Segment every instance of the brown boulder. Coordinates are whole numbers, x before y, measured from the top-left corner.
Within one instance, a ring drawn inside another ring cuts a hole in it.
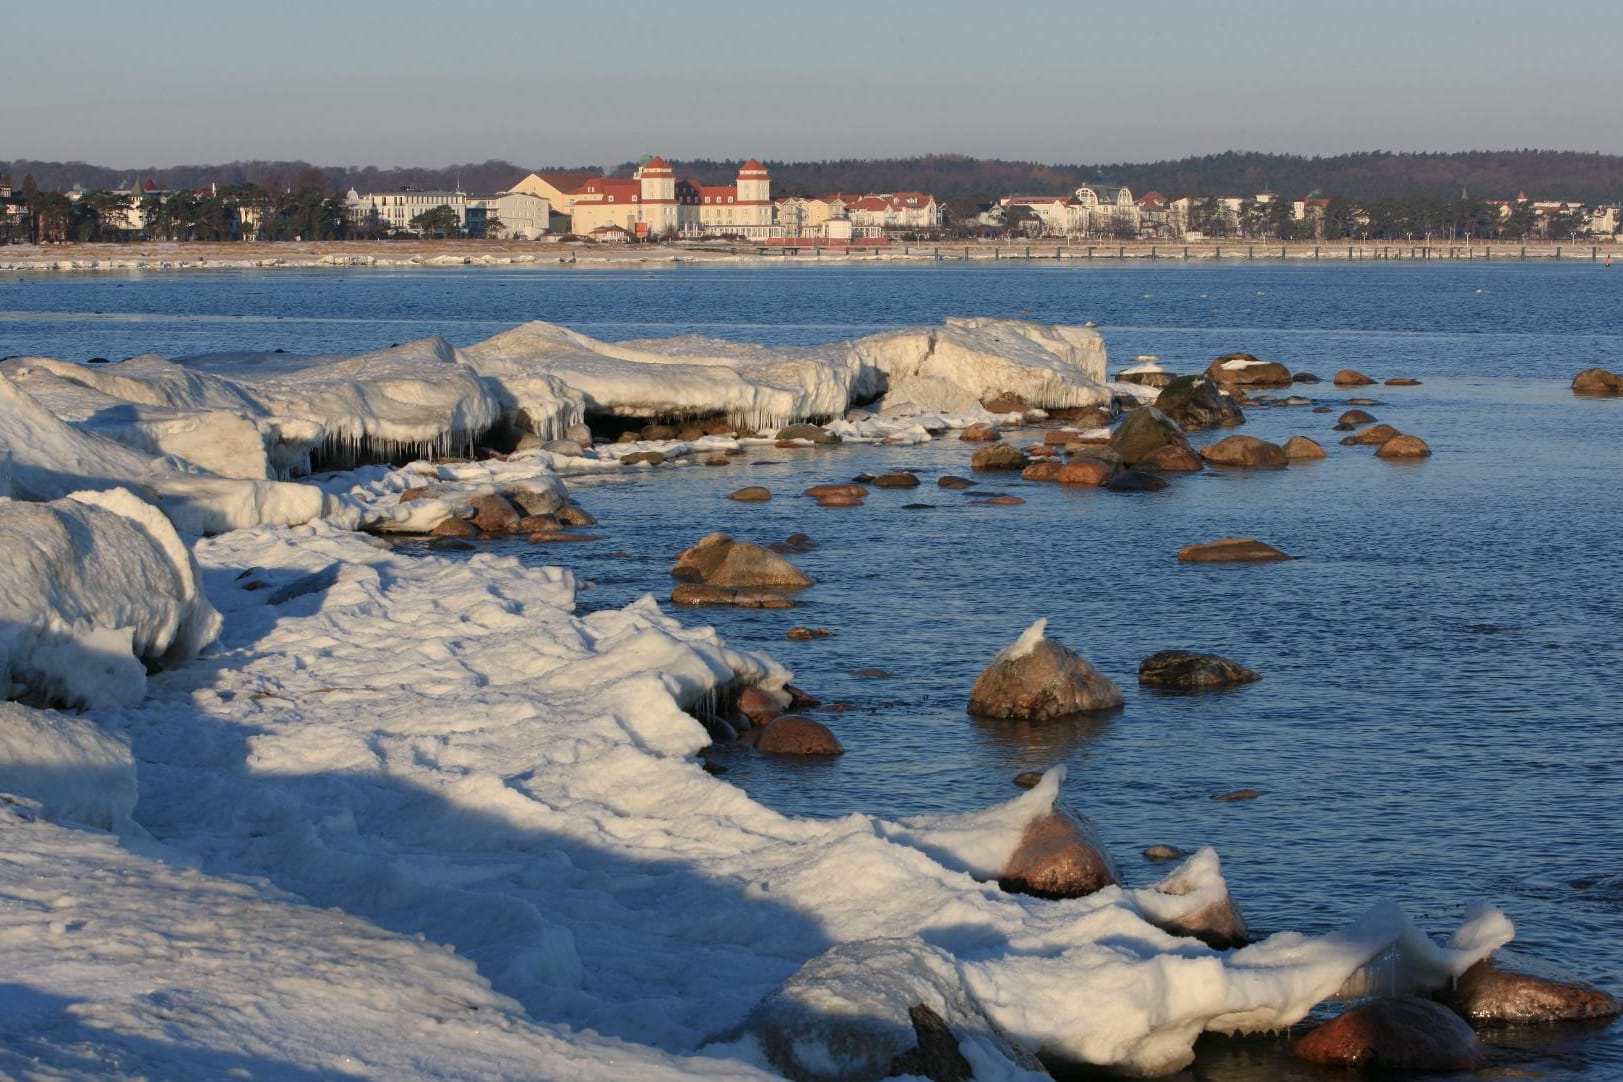
[[[861,485],[846,483],[836,483],[834,484],[823,484],[812,486],[803,491],[803,496],[819,499],[826,497],[848,497],[860,500],[868,496],[868,490]]]
[[[651,442],[671,441],[677,438],[678,430],[673,426],[655,423],[644,426],[640,433],[642,439]]]
[[[1132,410],[1112,434],[1108,445],[1129,465],[1134,465],[1148,457],[1161,447],[1168,444],[1188,446],[1187,440],[1177,424],[1152,406],[1139,406]]]
[[[1086,486],[1096,487],[1105,485],[1112,479],[1116,472],[1108,463],[1099,459],[1084,458],[1064,464],[1059,468],[1054,479],[1061,485]]]
[[[1215,897],[1198,909],[1162,920],[1153,920],[1157,927],[1173,935],[1194,938],[1215,949],[1226,950],[1246,945],[1249,941],[1249,931],[1240,908],[1225,887],[1221,897]],[[1181,897],[1199,889],[1189,863],[1176,869],[1154,887],[1159,894]],[[1168,850],[1181,856],[1181,851],[1168,847],[1150,847]],[[1144,853],[1149,858],[1150,849]]]
[[[693,607],[700,606],[725,606],[754,609],[784,609],[793,607],[793,602],[783,594],[767,589],[731,588],[698,583],[682,583],[673,588],[670,599],[673,604]]]
[[[1165,444],[1137,463],[1138,468],[1161,472],[1197,472],[1204,469],[1204,464],[1200,456],[1188,445]]]
[[[1381,443],[1375,453],[1377,457],[1389,459],[1421,458],[1430,456],[1432,452],[1427,443],[1417,436],[1400,434]]]
[[[988,506],[1016,506],[1024,504],[1025,500],[1021,497],[1009,495],[994,495],[970,501],[975,505]]]
[[[471,522],[461,519],[451,518],[441,521],[428,531],[430,537],[479,537],[483,532]]]
[[[910,488],[917,487],[920,482],[916,475],[907,471],[891,471],[875,477],[872,483],[875,488]]]
[[[960,490],[974,487],[978,482],[954,475],[942,475],[937,482],[939,487],[955,490]]]
[[[1178,550],[1177,557],[1180,562],[1212,563],[1217,562],[1252,562],[1290,560],[1290,556],[1262,542],[1247,538],[1224,538],[1212,542],[1187,544]]]
[[[1476,1069],[1483,1064],[1483,1056],[1472,1030],[1458,1017],[1434,1001],[1413,997],[1377,999],[1349,1010],[1302,1036],[1293,1047],[1297,1057],[1312,1063],[1343,1068],[1447,1071]]]
[[[1384,386],[1416,386],[1421,385],[1421,380],[1413,378],[1390,378],[1384,381]]]
[[[1379,446],[1392,438],[1401,434],[1395,427],[1385,423],[1374,425],[1347,438],[1355,445]]]
[[[1277,445],[1257,437],[1242,435],[1231,435],[1201,450],[1200,457],[1209,464],[1226,467],[1261,469],[1281,469],[1287,465],[1288,460],[1283,449]]]
[[[1287,459],[1293,461],[1316,459],[1321,459],[1327,457],[1327,453],[1319,443],[1305,436],[1297,435],[1288,439],[1282,447]]]
[[[526,515],[518,519],[509,526],[508,532],[515,534],[526,534],[550,532],[558,531],[561,525],[555,515],[547,514]]]
[[[1215,358],[1207,368],[1205,374],[1222,386],[1255,387],[1271,387],[1288,386],[1292,381],[1291,373],[1282,365],[1275,362],[1265,362],[1247,353],[1232,353]]]
[[[639,465],[644,464],[652,466],[663,464],[667,461],[667,457],[663,453],[655,451],[639,451],[622,456],[619,461],[623,465]]]
[[[803,715],[787,714],[770,721],[754,735],[753,744],[758,751],[769,754],[811,756],[836,756],[844,753],[843,747],[828,727]]]
[[[1574,377],[1571,387],[1573,394],[1606,396],[1623,394],[1623,374],[1616,373],[1594,366],[1581,372]]]
[[[772,497],[770,490],[762,486],[748,486],[728,494],[728,499],[743,502],[768,502]]]
[[[572,504],[565,504],[557,509],[555,514],[561,524],[576,527],[597,525],[597,519],[584,509]]]
[[[1000,653],[976,680],[969,694],[968,711],[977,716],[1042,722],[1078,713],[1112,709],[1123,705],[1121,690],[1065,646],[1043,637],[1046,621],[1040,620]]]
[[[752,685],[744,688],[739,692],[735,708],[738,714],[749,721],[754,726],[764,726],[782,714],[783,709],[777,698],[759,687]]]
[[[1115,378],[1117,382],[1125,383],[1153,388],[1165,388],[1177,378],[1173,373],[1162,370],[1148,369],[1140,371],[1125,371],[1117,373]]]
[[[481,531],[489,533],[507,532],[513,523],[519,521],[521,515],[509,500],[497,493],[485,493],[470,498],[466,501],[473,509],[474,513],[470,521]]]
[[[437,498],[440,494],[435,486],[425,485],[407,489],[401,492],[398,498],[398,503],[406,503],[427,498]]]
[[[1498,968],[1490,958],[1472,966],[1450,987],[1435,997],[1472,1024],[1524,1024],[1575,1021],[1613,1017],[1623,1012],[1623,1004],[1606,992],[1587,984],[1560,981]]]
[[[1001,439],[1001,434],[995,426],[985,422],[977,422],[964,429],[959,437],[961,441],[972,442],[994,442]]]
[[[1138,672],[1139,683],[1159,688],[1188,691],[1223,687],[1252,682],[1261,678],[1257,672],[1219,655],[1177,650],[1160,651],[1141,662]]]
[[[1113,869],[1093,841],[1085,824],[1068,812],[1055,809],[1033,819],[1027,824],[1017,847],[998,876],[998,885],[1003,891],[1051,899],[1083,897],[1117,882]]]
[[[1021,470],[1028,464],[1027,456],[1019,449],[1007,443],[999,442],[977,449],[971,457],[971,467],[978,470]]]
[[[1344,369],[1336,372],[1332,378],[1333,384],[1337,386],[1361,386],[1373,384],[1377,381],[1370,377],[1353,369]]]
[[[1024,414],[1030,407],[1020,395],[1008,392],[1004,392],[992,398],[983,400],[982,406],[991,414],[1010,414],[1017,413]]]
[[[697,582],[712,586],[739,588],[797,588],[811,585],[812,581],[784,558],[757,544],[736,541],[728,535],[719,532],[710,534],[679,554],[671,573],[673,577],[688,582]]]
[[[841,442],[840,437],[817,425],[809,424],[795,424],[780,429],[776,435],[779,445],[804,440],[821,445],[836,444]]]
[[[1169,481],[1155,473],[1134,469],[1122,472],[1110,478],[1105,487],[1114,492],[1154,492],[1163,490],[1169,487]]]
[[[1320,378],[1316,375],[1307,371],[1299,371],[1293,375],[1293,382],[1310,385],[1321,382]]]
[[[1240,425],[1246,421],[1243,412],[1232,397],[1223,393],[1212,379],[1200,376],[1183,376],[1172,381],[1162,389],[1153,405],[1185,431]]]
[[[1057,460],[1050,459],[1033,463],[1025,468],[1021,475],[1024,480],[1036,482],[1051,482],[1055,481],[1064,464]]]
[[[832,634],[827,628],[802,626],[796,626],[786,631],[786,638],[792,641],[810,641],[828,637]]]
[[[1344,412],[1338,418],[1337,423],[1356,426],[1374,423],[1376,419],[1373,415],[1362,409],[1355,408]]]
[[[821,507],[859,507],[864,505],[864,500],[860,497],[844,494],[832,494],[819,497],[816,502]]]

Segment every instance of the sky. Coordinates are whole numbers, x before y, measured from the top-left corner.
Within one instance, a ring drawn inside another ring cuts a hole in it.
[[[1138,4],[1035,0],[785,4],[715,0],[597,4],[488,0],[319,3],[291,0],[268,7],[171,0],[161,7],[84,0],[69,36],[50,5],[19,5],[9,11],[0,39],[28,45],[6,49],[4,106],[0,108],[0,159],[80,160],[115,168],[294,158],[322,165],[435,166],[500,158],[523,166],[610,165],[654,153],[676,158],[803,160],[947,153],[1060,163],[1136,162],[1240,149],[1320,156],[1346,152],[1538,148],[1623,153],[1623,28],[1608,2],[1577,0],[1547,10],[1502,1],[1368,0],[1357,5],[1243,0]]]

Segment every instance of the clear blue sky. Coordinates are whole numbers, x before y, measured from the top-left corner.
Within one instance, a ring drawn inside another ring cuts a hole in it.
[[[0,158],[77,159],[121,168],[262,158],[344,165],[438,165],[498,158],[529,166],[622,162],[644,155],[795,160],[946,152],[1065,163],[1140,161],[1239,149],[1323,155],[1355,150],[1563,149],[1623,153],[1623,18],[1615,4],[1585,0],[1556,4],[1428,0],[1336,2],[1004,2],[640,0],[280,1],[257,4],[83,0],[75,5],[13,4],[0,24],[5,90],[0,103]]]

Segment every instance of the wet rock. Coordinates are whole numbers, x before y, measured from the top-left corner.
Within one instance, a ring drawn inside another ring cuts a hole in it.
[[[540,515],[526,515],[514,521],[508,528],[509,533],[526,535],[537,533],[558,532],[561,525],[556,516],[548,514]]]
[[[793,601],[781,593],[765,589],[733,588],[697,583],[683,583],[673,588],[670,599],[673,604],[692,607],[703,606],[726,606],[751,609],[785,609],[793,607]]]
[[[985,506],[1015,506],[1024,504],[1025,500],[1020,497],[1008,495],[989,496],[971,501],[974,505]]]
[[[837,756],[843,754],[843,747],[828,727],[811,718],[796,714],[784,714],[771,721],[762,728],[756,731],[752,742],[756,750],[766,754],[808,756]]]
[[[470,521],[453,518],[441,521],[428,531],[428,535],[432,537],[450,537],[461,538],[478,537],[482,535],[482,531]]]
[[[695,425],[683,426],[679,431],[676,438],[681,441],[686,442],[692,442],[703,438],[707,434],[702,427]]]
[[[592,515],[576,505],[566,504],[557,509],[555,513],[561,524],[574,527],[580,527],[596,525],[598,520]]]
[[[683,581],[730,588],[797,588],[812,585],[812,580],[780,556],[759,545],[736,541],[728,535],[719,532],[710,534],[679,554],[671,572],[672,576]]]
[[[889,1074],[893,1076],[920,1076],[935,1082],[971,1082],[976,1077],[973,1067],[960,1050],[958,1040],[944,1019],[925,1004],[919,1002],[908,1009],[917,1042],[916,1047],[893,1058],[889,1066]]]
[[[1221,392],[1216,382],[1209,378],[1193,375],[1179,377],[1164,387],[1154,402],[1155,407],[1185,431],[1234,426],[1244,423],[1244,414],[1233,398]]]
[[[531,543],[588,542],[600,540],[598,535],[575,533],[554,529],[534,532],[526,535],[526,540]]]
[[[1107,484],[1117,473],[1105,460],[1084,458],[1063,464],[1056,472],[1054,479],[1060,485],[1098,487]]]
[[[1434,1001],[1413,997],[1377,999],[1349,1010],[1304,1035],[1294,1045],[1295,1056],[1308,1062],[1342,1068],[1445,1071],[1471,1070],[1483,1065],[1483,1056],[1473,1031],[1457,1016]]]
[[[1384,381],[1384,386],[1415,386],[1422,385],[1420,379],[1400,377],[1401,378],[1390,378]]]
[[[850,671],[850,675],[856,677],[870,679],[882,679],[889,678],[892,674],[888,671],[884,669],[875,667],[866,667]]]
[[[711,467],[716,467],[729,465],[729,457],[724,453],[719,453],[708,456],[703,461],[703,465]]]
[[[1007,414],[1018,413],[1023,415],[1030,407],[1026,401],[1018,394],[1006,392],[982,401],[982,406],[991,414]]]
[[[1138,677],[1140,684],[1165,689],[1192,691],[1224,687],[1247,683],[1260,679],[1259,673],[1220,655],[1178,650],[1168,650],[1159,652],[1145,659],[1139,666]]]
[[[1378,407],[1385,404],[1381,401],[1376,399],[1364,397],[1350,397],[1345,400],[1345,404],[1349,406],[1366,407]]]
[[[1577,373],[1572,382],[1571,387],[1573,394],[1584,395],[1609,396],[1623,394],[1623,374],[1615,373],[1596,366]]]
[[[1376,383],[1374,379],[1360,372],[1350,369],[1343,369],[1336,372],[1332,378],[1333,384],[1337,386],[1363,386]]]
[[[1161,370],[1145,370],[1141,371],[1126,371],[1118,373],[1115,378],[1117,382],[1125,383],[1153,388],[1164,388],[1173,382],[1177,377],[1172,373]]]
[[[1011,645],[1000,652],[976,680],[969,694],[968,709],[971,714],[993,718],[1032,721],[1046,721],[1079,713],[1113,709],[1122,705],[1124,699],[1119,688],[1068,648],[1043,636],[1047,620],[1038,620]]]
[[[959,440],[967,442],[994,442],[1001,439],[1001,434],[998,428],[987,422],[976,422],[965,429],[960,433]]]
[[[807,424],[795,424],[780,429],[776,435],[776,440],[780,442],[805,440],[820,445],[828,445],[841,443],[840,437],[817,425]]]
[[[888,489],[917,487],[920,482],[916,475],[907,471],[892,471],[880,475],[874,478],[873,483],[874,487]]]
[[[1212,563],[1217,562],[1254,562],[1288,560],[1292,558],[1287,554],[1262,542],[1248,538],[1223,538],[1211,542],[1187,544],[1178,550],[1177,557],[1180,562]]]
[[[1165,444],[1137,463],[1138,468],[1160,472],[1199,472],[1205,468],[1203,460],[1192,448],[1186,445]]]
[[[1045,483],[1055,482],[1064,464],[1057,460],[1046,460],[1034,462],[1023,470],[1021,474],[1023,480]]]
[[[827,628],[802,626],[796,626],[786,631],[786,638],[792,641],[811,641],[828,637],[832,634]]]
[[[626,455],[620,458],[620,463],[625,466],[638,465],[659,465],[667,462],[667,456],[661,452],[653,451],[638,451]]]
[[[1284,452],[1288,461],[1297,461],[1327,458],[1327,453],[1320,444],[1309,438],[1299,434],[1288,439],[1282,446]]]
[[[675,440],[678,435],[678,431],[674,426],[656,423],[644,426],[640,433],[641,439],[650,442],[658,442]]]
[[[1392,438],[1401,434],[1396,428],[1388,424],[1376,424],[1348,438],[1353,445],[1379,446]]]
[[[793,684],[785,684],[783,690],[789,697],[790,710],[797,711],[815,708],[820,705],[820,700]]]
[[[1230,353],[1214,359],[1206,369],[1206,375],[1223,387],[1270,387],[1287,386],[1293,381],[1290,372],[1280,363],[1263,361],[1247,353]]]
[[[859,500],[864,499],[868,494],[868,489],[862,485],[853,483],[816,484],[803,491],[803,496],[819,499],[827,497],[838,497],[853,498]]]
[[[1091,837],[1091,832],[1083,822],[1070,813],[1057,809],[1040,815],[1027,824],[1017,847],[998,876],[997,882],[1002,891],[1053,899],[1082,897],[1118,882],[1113,869]]]
[[[1617,998],[1591,985],[1550,979],[1500,968],[1490,958],[1472,966],[1449,988],[1437,993],[1436,998],[1472,1024],[1539,1024],[1607,1018],[1623,1013],[1623,1006]]]
[[[1153,406],[1139,406],[1130,412],[1112,434],[1109,445],[1127,465],[1134,465],[1147,458],[1161,447],[1170,444],[1187,447],[1188,443],[1180,427]]]
[[[1261,795],[1259,791],[1251,788],[1242,788],[1213,795],[1210,799],[1215,802],[1243,802],[1253,800]]]
[[[1320,378],[1311,372],[1303,371],[1294,374],[1292,378],[1293,382],[1307,385],[1316,384],[1321,382]]]
[[[403,504],[429,498],[439,498],[441,493],[436,486],[426,485],[406,489],[399,494],[397,502]]]
[[[1401,434],[1391,438],[1380,444],[1375,453],[1377,457],[1385,459],[1407,459],[1427,457],[1432,453],[1427,443],[1419,437],[1405,434]]]
[[[1201,450],[1200,457],[1209,464],[1233,468],[1268,469],[1283,469],[1289,462],[1282,447],[1257,437],[1242,435],[1231,435]]]
[[[1356,408],[1345,411],[1339,416],[1337,423],[1354,426],[1355,427],[1373,423],[1377,420],[1373,415],[1362,409]]]
[[[1007,443],[998,442],[976,450],[971,459],[971,468],[979,470],[1022,470],[1028,463],[1027,456],[1019,449]]]
[[[1013,779],[1013,784],[1017,787],[1023,789],[1029,789],[1033,788],[1042,781],[1044,774],[1039,771],[1024,771],[1017,774]]]
[[[1105,486],[1111,491],[1128,493],[1161,491],[1169,487],[1169,481],[1157,474],[1134,469],[1126,471],[1111,478]]]
[[[859,507],[864,505],[864,501],[861,497],[845,494],[830,494],[818,498],[816,502],[820,507]]]
[[[641,439],[640,433],[632,431],[626,431],[620,433],[615,442],[618,444],[637,442]]]
[[[508,499],[498,493],[484,493],[470,498],[466,501],[473,510],[471,523],[481,531],[488,533],[507,533],[511,526],[520,520],[521,516],[519,512]]]
[[[770,490],[761,486],[748,486],[730,493],[727,498],[733,500],[741,502],[768,502],[772,497]]]
[[[1175,846],[1164,844],[1155,844],[1142,849],[1142,856],[1147,860],[1152,862],[1161,863],[1182,859],[1188,855],[1187,851]]]
[[[437,536],[430,539],[427,543],[427,547],[436,551],[451,551],[455,552],[468,551],[474,551],[476,547],[459,537],[451,536]]]
[[[1194,938],[1215,949],[1226,950],[1246,945],[1249,941],[1249,931],[1240,908],[1224,885],[1219,889],[1215,883],[1204,882],[1202,872],[1197,866],[1207,859],[1215,862],[1215,855],[1207,853],[1191,860],[1173,871],[1153,888],[1158,894],[1178,898],[1194,896],[1194,906],[1181,912],[1149,917],[1153,924],[1172,935]]]
[[[779,697],[761,688],[752,685],[744,688],[739,692],[735,708],[737,713],[753,726],[764,726],[784,713]]]
[[[944,488],[958,490],[974,487],[978,482],[954,475],[943,475],[937,479],[938,486]]]

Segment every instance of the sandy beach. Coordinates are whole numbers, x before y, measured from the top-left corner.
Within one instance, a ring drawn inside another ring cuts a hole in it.
[[[148,270],[345,267],[366,266],[389,267],[478,265],[546,267],[633,263],[927,262],[1024,260],[1091,261],[1126,260],[1215,261],[1375,261],[1546,260],[1609,261],[1614,245],[1499,242],[1489,244],[1454,242],[1411,243],[1218,240],[1069,241],[1044,237],[1028,241],[955,241],[893,242],[884,248],[851,250],[808,241],[800,245],[700,242],[625,245],[553,241],[426,240],[287,242],[152,242],[117,244],[15,245],[0,249],[0,271],[21,273]]]

